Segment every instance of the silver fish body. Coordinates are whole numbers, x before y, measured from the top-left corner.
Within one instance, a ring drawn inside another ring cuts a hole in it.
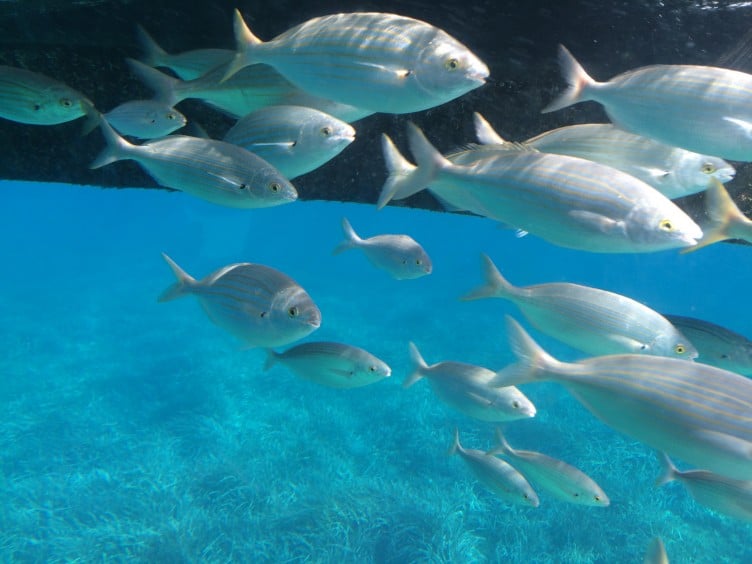
[[[133,100],[122,104],[105,113],[104,117],[112,127],[116,129],[120,134],[145,139],[153,139],[163,137],[183,127],[187,121],[183,114],[169,105],[155,100]]]
[[[290,182],[277,170],[261,158],[237,146],[220,141],[177,135],[149,141],[141,145],[134,145],[124,140],[103,120],[101,127],[108,145],[90,166],[95,169],[120,160],[132,159],[141,165],[152,178],[161,185],[185,192],[210,202],[224,206],[249,209],[275,206],[290,203],[297,199],[297,192]]]
[[[409,387],[422,378],[427,378],[436,396],[450,407],[468,416],[482,421],[495,422],[502,422],[535,417],[536,407],[520,390],[513,386],[498,388],[493,387],[488,384],[495,377],[495,372],[482,367],[451,361],[440,362],[429,366],[425,361],[414,343],[410,343],[410,355],[412,363],[412,372],[403,383],[403,387]]]
[[[272,347],[283,346],[306,337],[320,326],[321,316],[319,309],[305,290],[291,278],[282,272],[264,265],[248,263],[239,263],[226,266],[200,280],[196,280],[185,272],[163,252],[164,258],[177,278],[177,282],[166,289],[159,297],[160,303],[188,295],[195,296],[212,322],[239,339],[248,347]]]
[[[235,15],[235,33],[239,51],[225,76],[231,75],[250,63],[265,63],[274,67],[289,80],[303,90],[312,94],[376,112],[405,113],[420,111],[445,103],[482,85],[489,73],[487,67],[466,47],[445,32],[427,23],[410,18],[388,13],[343,13],[314,18],[296,26],[267,42],[262,42],[250,32],[237,9]]]
[[[281,363],[301,377],[325,386],[335,388],[355,388],[365,386],[376,382],[391,375],[391,369],[386,363],[362,348],[335,342],[307,342],[293,347],[281,353],[269,349],[265,370],[277,363]]]
[[[587,286],[570,283],[550,283],[521,287],[514,286],[505,279],[488,256],[483,254],[484,285],[464,296],[465,300],[496,298],[509,300],[517,306],[528,321],[541,331],[575,348],[593,356],[616,354],[642,354],[664,356],[692,360],[699,354],[690,339],[659,313],[639,302],[623,295]]]
[[[316,169],[332,159],[347,147],[355,138],[355,130],[349,124],[321,111],[312,108],[299,106],[281,105],[262,108],[251,113],[240,119],[225,135],[224,141],[240,146],[264,159],[281,172],[287,178],[291,179]]]

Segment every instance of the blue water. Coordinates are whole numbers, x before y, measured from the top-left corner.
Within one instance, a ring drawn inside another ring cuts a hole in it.
[[[557,248],[531,236],[520,238],[487,220],[465,216],[350,204],[307,202],[255,211],[223,209],[179,193],[4,182],[0,184],[0,343],[0,560],[25,562],[92,561],[191,562],[640,562],[651,537],[662,536],[672,562],[752,562],[749,525],[700,507],[678,483],[653,487],[660,467],[648,448],[606,428],[556,384],[532,384],[523,388],[539,409],[535,419],[510,423],[505,430],[513,447],[541,451],[574,464],[594,478],[612,498],[610,508],[594,509],[566,504],[542,494],[539,509],[507,506],[477,483],[459,458],[445,456],[456,426],[466,447],[487,449],[493,442],[493,426],[466,418],[437,402],[425,381],[405,391],[400,386],[409,368],[406,342],[414,340],[429,363],[452,359],[499,369],[512,359],[502,323],[506,312],[519,317],[513,306],[501,300],[461,302],[456,298],[481,283],[480,252],[487,252],[514,285],[569,280],[625,294],[661,311],[704,318],[752,336],[748,290],[752,285],[749,247],[720,244],[692,254],[596,255]],[[267,264],[286,272],[306,288],[322,310],[323,324],[309,339],[341,341],[368,349],[393,366],[392,378],[358,390],[331,390],[300,380],[281,365],[263,373],[264,352],[245,349],[209,321],[193,298],[158,304],[156,298],[174,278],[159,254],[164,251],[197,278],[224,265],[244,261]],[[356,250],[333,257],[330,250],[341,240],[340,219],[346,216],[359,234],[410,233],[433,258],[434,274],[415,281],[396,281],[374,268]],[[560,358],[574,358],[576,353],[535,332],[540,343]]]

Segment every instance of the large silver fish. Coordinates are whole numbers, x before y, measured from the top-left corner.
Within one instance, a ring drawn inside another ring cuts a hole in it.
[[[487,454],[504,456],[511,461],[512,465],[537,487],[542,488],[555,497],[565,502],[593,507],[605,507],[610,505],[610,499],[594,480],[578,469],[562,461],[538,452],[512,449],[499,428],[496,432],[497,440],[497,446],[491,449]]]
[[[195,296],[212,322],[239,339],[248,347],[272,347],[283,346],[305,337],[320,327],[321,317],[319,309],[305,290],[286,274],[265,265],[246,263],[231,264],[220,269],[200,280],[196,280],[179,267],[170,257],[163,253],[164,258],[177,278],[177,282],[166,289],[159,297],[158,301],[163,302],[189,295]]]
[[[535,417],[536,409],[532,402],[518,389],[514,386],[499,388],[489,386],[489,382],[494,378],[495,372],[482,367],[451,361],[440,362],[429,366],[423,358],[415,344],[411,342],[409,346],[412,365],[410,374],[403,383],[403,387],[408,388],[422,378],[427,378],[434,393],[446,404],[460,412],[479,420],[493,422],[502,422]]]
[[[259,156],[274,166],[287,178],[292,179],[320,167],[344,150],[355,138],[355,129],[347,123],[316,109],[301,106],[279,105],[262,108],[251,113],[240,119],[225,135],[224,141],[238,145]]]
[[[0,65],[0,117],[25,124],[42,125],[54,125],[69,122],[85,115],[95,122],[99,119],[99,115],[88,98],[65,84],[39,73],[16,67]]]
[[[225,75],[225,79],[251,63],[265,63],[272,66],[298,87],[314,95],[377,112],[406,113],[424,110],[452,100],[482,85],[489,74],[488,68],[466,47],[445,32],[423,21],[388,13],[343,13],[314,18],[296,26],[267,42],[263,42],[249,30],[240,13],[236,9],[234,23],[238,52]]]
[[[539,506],[539,499],[536,493],[522,474],[504,460],[487,454],[483,451],[474,449],[466,449],[460,444],[459,433],[455,428],[454,439],[448,454],[459,453],[464,462],[482,484],[504,501],[519,505],[537,507]]]
[[[674,203],[649,185],[625,173],[601,164],[574,157],[544,153],[524,148],[498,151],[467,166],[456,164],[439,153],[416,126],[410,123],[408,127],[408,140],[418,166],[409,173],[398,172],[386,181],[385,189],[393,193],[414,193],[427,186],[443,199],[452,202],[454,193],[471,194],[479,207],[469,210],[538,236],[560,246],[595,252],[613,253],[624,252],[649,252],[693,245],[702,235],[702,231],[692,219]]]
[[[591,78],[566,48],[560,45],[559,60],[563,75],[570,87],[542,111],[550,112],[584,101],[591,100],[601,103],[614,124],[620,128],[655,139],[664,143],[700,153],[740,161],[752,161],[752,105],[748,102],[752,96],[752,75],[743,72],[715,67],[686,65],[653,65],[632,70],[619,75],[606,82],[597,82]]]
[[[627,353],[663,356],[692,360],[699,355],[692,342],[661,314],[634,299],[615,293],[574,283],[549,283],[523,287],[515,287],[505,279],[489,257],[483,253],[482,258],[485,283],[462,298],[466,300],[489,298],[507,299],[517,305],[527,320],[543,332],[592,356]]]
[[[335,342],[307,342],[293,347],[281,353],[269,350],[266,364],[264,368],[268,369],[276,363],[281,363],[301,377],[322,385],[334,388],[356,388],[371,384],[391,375],[391,369],[386,363],[362,348]]]
[[[553,358],[536,344],[517,322],[508,317],[510,344],[519,361],[501,370],[491,384],[500,386],[515,385],[535,381],[551,380],[563,384],[581,404],[612,428],[648,445],[690,463],[736,479],[752,479],[752,381],[743,376],[706,365],[672,358],[640,355],[614,355],[594,357],[574,363],[561,362]]]
[[[182,191],[216,204],[239,208],[259,208],[291,203],[297,199],[297,191],[282,174],[261,158],[237,146],[221,141],[178,135],[174,135],[137,145],[131,144],[118,135],[103,119],[100,125],[108,145],[89,167],[96,168],[121,160],[135,160],[160,185]]]
[[[334,249],[333,253],[338,254],[349,249],[361,249],[368,260],[375,266],[387,272],[394,278],[400,280],[418,278],[432,273],[432,263],[428,254],[412,237],[402,234],[391,234],[379,235],[364,239],[358,236],[347,219],[343,217],[342,224],[345,240]]]
[[[168,104],[154,100],[133,100],[122,104],[105,113],[104,117],[112,127],[116,129],[120,134],[145,139],[153,139],[163,137],[183,127],[187,121],[183,114]]]

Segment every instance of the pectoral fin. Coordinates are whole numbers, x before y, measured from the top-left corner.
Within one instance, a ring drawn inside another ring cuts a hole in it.
[[[598,232],[607,233],[617,230],[621,230],[623,226],[623,222],[615,220],[606,216],[592,212],[581,210],[573,210],[568,213],[572,218]]]
[[[722,118],[728,122],[738,127],[745,136],[752,138],[752,122],[746,121],[737,118],[727,117]]]

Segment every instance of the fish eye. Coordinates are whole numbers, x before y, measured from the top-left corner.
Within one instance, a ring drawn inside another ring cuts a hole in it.
[[[372,372],[376,372],[376,367],[374,366],[369,366],[369,371]]]
[[[280,191],[281,190],[281,186],[279,183],[275,182],[272,182],[269,187],[272,192],[276,193]]]
[[[70,99],[64,98],[60,100],[60,103],[63,107],[68,108],[72,107],[73,105],[73,103]]]
[[[515,400],[513,400],[512,404],[513,408],[515,408],[516,409],[520,407],[520,405],[519,401]]]
[[[674,352],[677,354],[684,354],[686,351],[686,347],[682,344],[677,344],[674,348]]]
[[[331,135],[332,133],[332,128],[328,126],[324,126],[326,127],[322,127],[321,132],[323,136],[327,137]]]
[[[715,172],[717,170],[715,166],[711,163],[704,163],[701,169],[702,172],[706,174],[711,174]]]
[[[42,109],[42,105],[37,103],[33,105],[33,109],[34,111],[38,111]]]
[[[573,496],[576,498],[578,498],[580,496],[579,492],[574,492]]]
[[[176,115],[175,114],[170,112],[170,113],[167,114],[167,119],[171,120],[175,120],[176,119]]]
[[[151,119],[150,122],[152,124],[156,123],[156,119]]]
[[[421,265],[422,264],[422,260],[420,259],[416,259],[416,261],[415,261],[417,265]]]
[[[456,58],[451,58],[446,61],[444,66],[447,70],[452,71],[456,70],[459,68],[460,64],[459,60]]]
[[[263,318],[267,316],[268,312],[264,311],[261,311],[260,313],[260,317]]]
[[[594,498],[594,500],[599,502],[601,501],[601,497],[599,495],[595,495]]]
[[[664,219],[660,221],[659,226],[660,229],[667,232],[671,232],[675,230],[674,224],[673,224],[671,220],[667,219]]]
[[[239,189],[242,190],[246,189],[248,187],[247,184],[243,183],[239,184]]]
[[[293,306],[288,309],[288,313],[289,317],[293,318],[298,316],[299,314],[299,310],[297,306]]]

